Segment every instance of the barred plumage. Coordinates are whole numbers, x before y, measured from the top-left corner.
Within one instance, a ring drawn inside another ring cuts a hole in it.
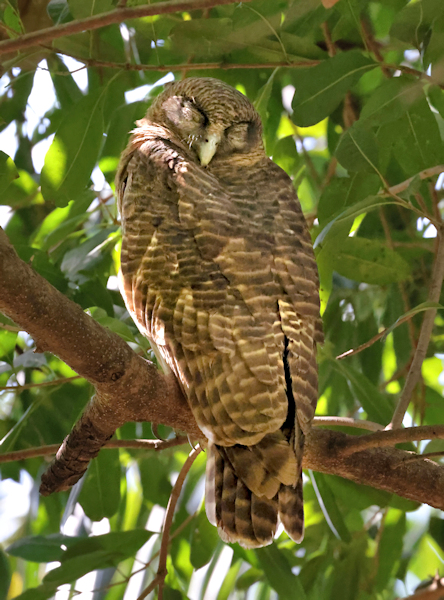
[[[288,534],[296,541],[303,539],[302,464],[304,437],[310,427],[317,400],[316,341],[319,336],[319,304],[317,272],[310,237],[290,178],[266,157],[261,140],[261,120],[248,99],[225,83],[209,78],[191,78],[170,85],[154,101],[145,118],[139,121],[119,166],[116,183],[122,222],[121,288],[129,311],[167,368],[171,369],[179,380],[201,430],[208,439],[206,507],[209,520],[219,528],[222,539],[249,547],[263,546],[272,542],[280,518]]]

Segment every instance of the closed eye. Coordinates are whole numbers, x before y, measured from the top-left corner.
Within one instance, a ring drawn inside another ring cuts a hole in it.
[[[248,122],[240,122],[232,125],[225,131],[228,142],[234,149],[240,150],[244,150],[248,147],[252,145],[256,138],[256,135],[252,135],[252,128],[254,128],[254,123]]]

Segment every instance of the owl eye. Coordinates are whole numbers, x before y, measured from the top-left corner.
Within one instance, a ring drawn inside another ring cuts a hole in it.
[[[248,150],[256,139],[256,129],[254,123],[248,122],[242,122],[231,125],[226,131],[227,140],[230,146],[236,150]]]
[[[178,96],[172,96],[163,103],[163,108],[165,111],[167,118],[182,132],[187,135],[192,135],[205,126],[208,120],[202,111],[190,100],[186,98]]]

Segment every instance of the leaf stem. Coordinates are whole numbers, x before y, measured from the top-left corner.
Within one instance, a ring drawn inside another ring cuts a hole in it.
[[[157,585],[159,586],[158,596],[158,600],[162,600],[163,594],[163,586],[167,571],[166,565],[167,561],[170,529],[172,524],[175,508],[178,500],[186,477],[194,461],[201,452],[201,448],[198,444],[190,453],[181,470],[172,490],[167,507],[164,524],[161,546],[159,556],[159,563],[157,573],[155,578],[147,588],[140,595],[136,600],[143,600],[154,590]]]
[[[355,419],[347,417],[326,416],[313,417],[312,425],[317,427],[322,426],[341,426],[350,427],[369,430],[374,431],[381,431],[385,428],[380,424],[369,421],[362,419]]]

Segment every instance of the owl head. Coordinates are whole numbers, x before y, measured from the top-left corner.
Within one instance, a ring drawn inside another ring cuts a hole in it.
[[[237,154],[263,153],[261,120],[252,104],[243,94],[222,81],[211,78],[187,78],[181,81],[167,84],[164,91],[156,98],[147,113],[146,119],[152,123],[164,126],[180,137],[180,141],[188,146],[196,155],[202,166],[207,166],[211,161]]]

